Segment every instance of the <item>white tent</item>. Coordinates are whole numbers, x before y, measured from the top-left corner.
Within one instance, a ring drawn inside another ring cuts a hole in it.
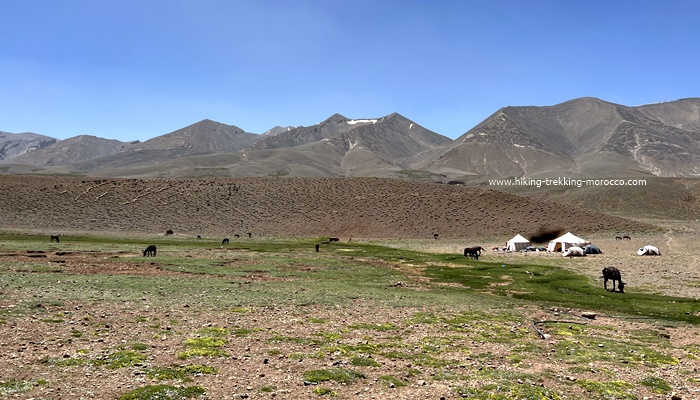
[[[511,239],[507,242],[507,251],[518,251],[526,248],[531,245],[530,241],[519,234],[516,235],[516,236]]]
[[[584,239],[578,237],[569,232],[560,237],[550,241],[548,246],[547,251],[552,252],[562,251],[563,252],[567,250],[568,248],[573,246],[582,247],[582,248],[591,243]]]

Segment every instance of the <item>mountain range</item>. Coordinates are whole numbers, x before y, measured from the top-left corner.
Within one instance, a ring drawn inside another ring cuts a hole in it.
[[[394,113],[380,118],[350,119],[337,113],[313,126],[275,127],[262,134],[249,133],[235,126],[206,120],[143,142],[123,142],[91,136],[79,136],[61,140],[33,133],[0,133],[0,173],[72,174],[107,177],[173,177],[318,176],[333,177],[354,176],[395,177],[443,182],[456,181],[476,181],[490,178],[566,176],[577,177],[647,176],[672,177],[700,177],[700,97],[639,106],[625,106],[593,98],[579,98],[552,106],[511,106],[502,108],[455,140],[429,130],[402,115]]]

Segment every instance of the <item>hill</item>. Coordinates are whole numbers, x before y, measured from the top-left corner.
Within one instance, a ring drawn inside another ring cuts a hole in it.
[[[182,235],[229,235],[251,233],[257,236],[331,236],[381,238],[432,238],[435,232],[445,238],[481,238],[535,232],[543,227],[563,228],[582,233],[616,231],[633,232],[653,229],[653,226],[549,201],[521,197],[501,192],[471,187],[375,178],[278,178],[274,177],[183,179],[104,179],[73,177],[0,175],[0,226],[9,229],[37,229],[52,233],[75,230],[82,231],[164,233],[169,228]]]

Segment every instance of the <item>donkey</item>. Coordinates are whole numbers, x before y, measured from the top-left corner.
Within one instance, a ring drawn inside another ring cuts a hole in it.
[[[155,245],[149,245],[143,252],[143,256],[146,257],[150,256],[155,257],[156,255],[157,249]]]
[[[617,283],[617,288],[620,293],[624,293],[624,288],[625,284],[621,279],[621,272],[616,268],[611,266],[607,266],[602,270],[604,281],[604,287],[607,292],[607,284],[608,280],[612,280],[612,292],[615,292],[616,281]]]

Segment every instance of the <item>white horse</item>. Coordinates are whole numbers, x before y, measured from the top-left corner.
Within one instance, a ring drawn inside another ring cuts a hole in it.
[[[637,255],[641,256],[646,255],[658,255],[660,256],[661,254],[657,247],[649,245],[645,245],[645,246],[641,248],[637,251]]]
[[[562,255],[565,257],[571,257],[586,256],[585,250],[583,248],[575,246],[572,246],[567,249]]]

